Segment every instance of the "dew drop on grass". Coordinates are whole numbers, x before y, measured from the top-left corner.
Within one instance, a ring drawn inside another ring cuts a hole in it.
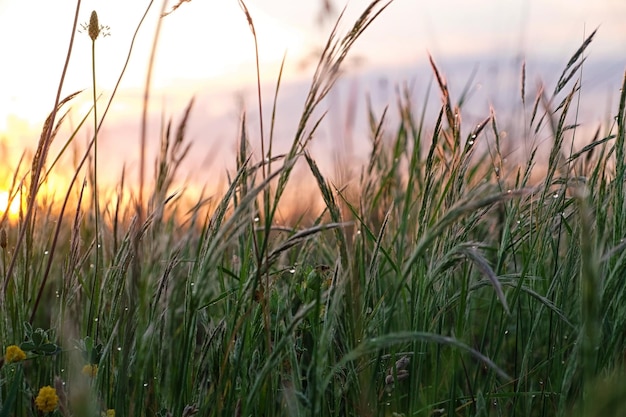
[[[190,286],[194,286],[195,284],[196,283],[192,282],[191,281]]]
[[[48,255],[49,253],[48,249],[47,251],[46,249],[44,252],[44,255]]]
[[[507,335],[509,334],[509,331],[507,330],[505,330],[504,334]]]
[[[96,317],[94,320],[94,322],[98,322],[99,319]]]
[[[116,350],[121,352],[122,349],[119,345],[117,348],[118,349]]]
[[[474,144],[474,140],[470,140],[469,142],[468,140],[468,145],[471,146]]]
[[[553,196],[554,199],[556,199],[560,196],[559,195],[558,193],[554,193]]]
[[[296,273],[295,272],[295,268],[292,268],[288,271],[292,274]]]
[[[144,383],[143,385],[144,387],[148,387],[148,383]]]

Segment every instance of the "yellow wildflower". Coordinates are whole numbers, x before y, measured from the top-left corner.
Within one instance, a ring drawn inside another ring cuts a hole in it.
[[[45,413],[54,411],[58,404],[59,399],[57,395],[56,391],[53,387],[49,386],[45,386],[40,389],[38,394],[35,400],[36,407],[41,411]]]
[[[21,348],[16,345],[11,345],[6,348],[5,357],[5,361],[8,363],[12,363],[21,361],[27,358],[25,353]]]
[[[102,412],[101,415],[103,417],[115,417],[115,410],[113,409],[107,409],[106,412]]]
[[[82,369],[82,373],[85,375],[93,378],[96,377],[98,370],[98,365],[96,364],[86,364]]]

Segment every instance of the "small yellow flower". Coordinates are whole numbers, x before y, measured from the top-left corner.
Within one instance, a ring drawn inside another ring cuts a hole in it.
[[[113,409],[107,409],[106,412],[102,412],[101,415],[103,417],[115,417],[115,410]]]
[[[11,345],[6,348],[5,357],[6,364],[7,363],[12,363],[21,361],[25,359],[26,359],[26,355],[24,351],[19,347],[15,345]]]
[[[36,407],[41,411],[45,413],[54,411],[58,404],[59,399],[54,388],[50,386],[45,386],[40,389],[38,394],[35,400]]]
[[[98,365],[96,364],[86,364],[82,369],[82,373],[85,375],[93,378],[96,377],[98,370]]]

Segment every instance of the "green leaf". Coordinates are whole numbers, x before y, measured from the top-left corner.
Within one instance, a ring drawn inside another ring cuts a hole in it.
[[[13,379],[10,389],[0,410],[0,417],[8,417],[11,415],[10,413],[17,396],[18,388],[22,385],[23,375],[23,370],[21,365],[17,367],[17,371]]]

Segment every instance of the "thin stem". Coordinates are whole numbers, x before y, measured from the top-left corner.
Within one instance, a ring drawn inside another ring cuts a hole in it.
[[[90,301],[87,329],[87,335],[91,335],[92,325],[94,318],[94,311],[98,306],[94,307],[95,300],[99,298],[96,293],[100,287],[97,285],[100,259],[100,224],[99,219],[100,215],[99,210],[98,181],[97,183],[98,173],[98,150],[97,142],[98,128],[97,107],[96,84],[95,55],[95,39],[92,39],[92,78],[93,100],[94,142],[93,146],[94,150],[93,183],[94,212],[95,218],[95,258],[93,279],[91,288]]]

